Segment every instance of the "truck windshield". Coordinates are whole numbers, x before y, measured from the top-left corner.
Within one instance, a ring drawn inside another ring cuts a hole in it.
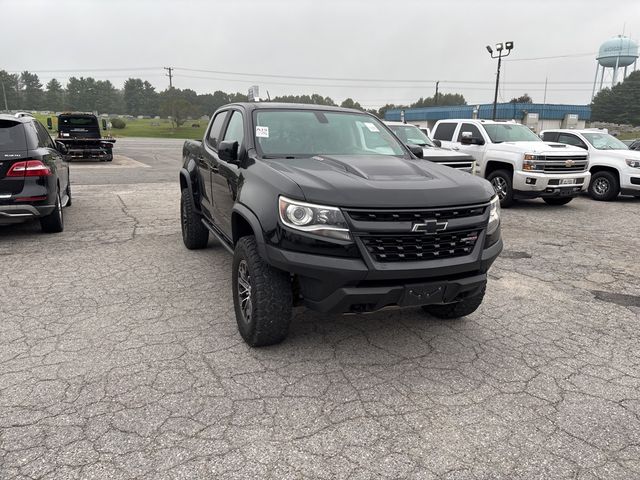
[[[528,141],[542,141],[538,136],[527,127],[519,124],[508,124],[484,124],[483,126],[489,137],[493,143]]]
[[[389,125],[389,127],[403,143],[415,144],[421,146],[435,146],[432,142],[420,129],[413,125]]]
[[[368,115],[362,114],[316,110],[260,110],[255,113],[255,129],[256,145],[262,157],[303,157],[319,155],[375,155],[402,156],[406,155],[405,150],[395,137],[376,119]]]
[[[586,133],[586,132],[582,134],[591,145],[595,148],[601,150],[628,150],[628,146],[621,141],[611,135],[603,133],[597,133],[593,132]]]

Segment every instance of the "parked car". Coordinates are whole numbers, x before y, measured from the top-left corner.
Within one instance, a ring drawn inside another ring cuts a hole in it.
[[[427,127],[419,127],[420,130],[430,139],[431,139],[431,132],[429,128]]]
[[[62,231],[64,227],[63,207],[71,205],[71,188],[69,178],[69,167],[65,158],[66,148],[62,143],[54,143],[44,126],[29,114],[20,113],[15,115],[0,114],[0,225],[12,224],[34,219],[39,219],[43,231],[53,233]]]
[[[442,146],[452,148],[472,155],[477,163],[476,173],[490,181],[498,195],[503,207],[511,206],[516,199],[542,198],[549,205],[565,205],[587,188],[590,177],[588,169],[588,154],[583,149],[558,143],[544,142],[526,126],[513,122],[461,119],[459,120],[439,120],[434,127],[434,139],[442,141]]]
[[[414,145],[403,145],[381,121],[367,113],[338,107],[268,103],[239,103],[224,106],[214,113],[202,141],[186,141],[183,148],[183,166],[180,172],[182,237],[188,249],[205,248],[211,233],[232,255],[232,290],[236,319],[241,336],[251,346],[269,345],[282,341],[287,335],[293,305],[302,304],[321,312],[371,312],[387,306],[422,306],[429,314],[446,319],[469,315],[480,306],[485,292],[488,270],[502,249],[499,202],[489,182],[435,163],[418,160],[424,150]]]
[[[640,151],[640,139],[630,141],[627,145],[630,150]]]
[[[63,143],[67,146],[69,159],[97,159],[100,161],[113,161],[113,150],[115,139],[102,136],[97,116],[91,113],[73,112],[66,112],[57,116],[57,140]],[[47,124],[49,129],[53,129],[53,123],[51,118],[47,118]],[[102,129],[106,131],[107,125],[106,119],[102,118]]]
[[[408,143],[420,146],[423,150],[423,158],[427,160],[464,171],[468,173],[475,173],[475,159],[470,155],[439,147],[434,144],[429,137],[425,135],[423,131],[414,125],[389,121],[385,123],[404,144]]]
[[[589,152],[591,179],[588,189],[590,195],[594,200],[609,201],[614,199],[620,194],[640,197],[640,152],[631,150],[621,141],[604,131],[596,129],[585,129],[579,130],[556,129],[542,131],[541,136],[546,141],[553,141],[575,146]]]

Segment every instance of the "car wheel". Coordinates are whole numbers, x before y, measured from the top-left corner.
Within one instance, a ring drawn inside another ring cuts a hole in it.
[[[56,195],[56,201],[54,210],[49,215],[45,216],[40,219],[41,228],[44,233],[58,233],[63,231],[64,227],[64,219],[62,206],[61,201],[59,190]]]
[[[610,201],[616,198],[619,192],[619,182],[616,176],[612,173],[608,171],[600,171],[592,175],[589,187],[589,194],[594,200],[601,201]]]
[[[466,298],[458,302],[444,305],[428,305],[421,307],[424,311],[433,316],[442,319],[454,319],[469,315],[477,310],[481,304],[483,300],[485,292],[485,287],[479,294]]]
[[[487,179],[492,185],[500,200],[500,204],[502,208],[507,208],[514,204],[514,196],[512,184],[512,173],[506,170],[496,170],[489,175]]]
[[[558,198],[551,197],[542,199],[549,205],[559,206],[567,204],[573,200],[573,197],[560,197]]]
[[[190,250],[206,248],[209,238],[209,231],[203,223],[200,215],[196,212],[193,197],[187,188],[182,189],[181,202],[181,224],[183,243]]]
[[[287,337],[292,311],[292,291],[290,274],[276,269],[267,264],[259,254],[257,244],[254,236],[245,236],[240,239],[235,248],[232,271],[232,283],[235,313],[239,331],[246,343],[254,347],[265,346],[279,343]]]
[[[113,154],[109,154],[105,157],[105,161],[110,162],[113,160]]]

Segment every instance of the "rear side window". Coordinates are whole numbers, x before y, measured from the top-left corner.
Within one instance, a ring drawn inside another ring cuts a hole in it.
[[[438,140],[445,141],[451,141],[455,130],[457,125],[456,123],[440,123],[437,127],[434,133],[433,138]]]
[[[217,149],[220,138],[223,125],[227,115],[226,110],[216,115],[211,126],[208,137],[208,142],[211,147]]]
[[[21,123],[4,120],[0,120],[0,151],[4,151],[27,150],[27,145],[25,133],[23,125]]]
[[[49,148],[54,148],[54,145],[48,133],[44,127],[38,122],[33,122],[36,129],[39,141],[39,146]]]
[[[553,132],[544,132],[542,137],[543,141],[549,141],[553,142],[557,141],[558,135],[557,133]]]

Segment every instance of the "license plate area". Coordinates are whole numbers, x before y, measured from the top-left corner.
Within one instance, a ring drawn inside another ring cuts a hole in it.
[[[571,178],[560,179],[560,185],[572,185],[575,183],[575,179]]]
[[[438,303],[442,303],[444,298],[446,288],[445,284],[436,284],[430,283],[428,284],[420,284],[407,286],[405,287],[401,303],[404,306],[414,306]]]

